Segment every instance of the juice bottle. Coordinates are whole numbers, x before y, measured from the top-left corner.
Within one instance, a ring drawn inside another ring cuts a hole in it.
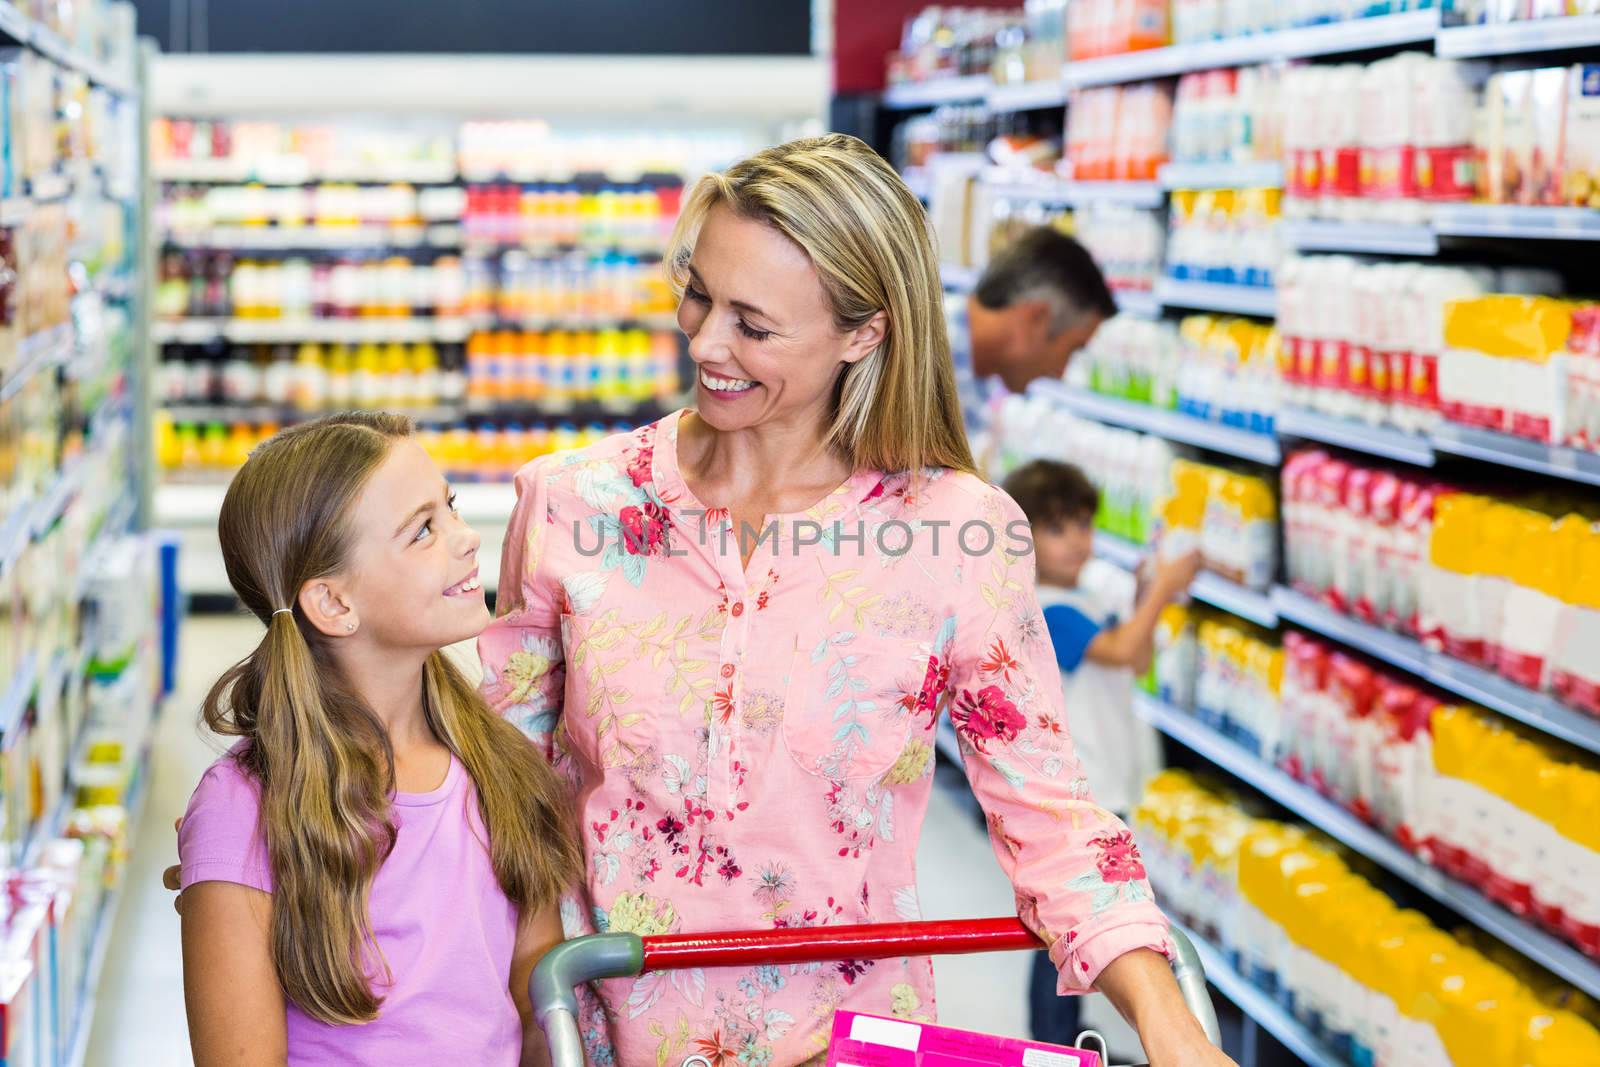
[[[556,404],[567,404],[573,400],[572,381],[572,336],[565,331],[556,330],[546,334],[546,358],[543,378],[546,388],[546,397]]]
[[[494,371],[490,381],[493,387],[492,400],[503,403],[515,400],[518,392],[519,352],[518,334],[510,330],[499,330],[492,335],[492,355],[491,360]]]
[[[403,408],[414,406],[416,402],[416,385],[411,369],[411,363],[405,346],[402,342],[392,341],[384,345],[382,355],[381,386],[382,399],[378,406],[384,407]]]
[[[222,423],[211,423],[206,426],[199,443],[199,458],[202,466],[212,469],[220,469],[226,467],[228,458],[227,449],[227,429]]]
[[[383,380],[383,352],[375,342],[362,342],[356,349],[353,357],[352,398],[356,407],[367,409],[380,408],[383,404],[388,390]]]
[[[1565,624],[1560,627],[1551,665],[1551,688],[1560,700],[1593,715],[1600,715],[1600,662],[1592,653],[1600,638],[1600,531],[1591,525],[1579,540],[1574,567],[1575,577],[1569,593],[1570,605]]]
[[[1446,493],[1436,496],[1426,564],[1422,567],[1419,594],[1419,636],[1430,649],[1447,651],[1454,657],[1470,659],[1474,650],[1481,656],[1483,637],[1475,622],[1475,578],[1481,521],[1490,502],[1485,498],[1463,493]]]
[[[224,452],[223,465],[231,469],[241,467],[246,462],[254,445],[254,436],[249,426],[243,423],[238,423],[233,426],[228,436]]]
[[[292,391],[292,404],[298,411],[309,412],[320,410],[327,399],[327,372],[321,347],[311,341],[300,345],[296,352],[295,362],[296,368],[295,382]]]
[[[349,345],[340,343],[329,347],[326,360],[327,374],[327,407],[333,410],[346,410],[354,404],[354,358]]]
[[[594,389],[595,397],[603,402],[615,401],[623,395],[624,344],[622,332],[614,329],[600,331],[596,339]]]
[[[495,391],[493,359],[493,334],[478,330],[470,336],[466,348],[466,372],[467,376],[466,393],[469,402],[480,405],[493,400]]]
[[[440,377],[439,354],[431,342],[421,342],[411,348],[408,358],[414,389],[414,402],[421,407],[437,406],[443,401]]]

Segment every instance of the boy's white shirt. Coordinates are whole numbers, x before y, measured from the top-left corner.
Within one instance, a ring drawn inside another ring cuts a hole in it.
[[[1131,669],[1106,667],[1084,658],[1075,672],[1060,672],[1071,740],[1096,804],[1122,814],[1129,813],[1142,797],[1146,781],[1163,767],[1158,734],[1134,713],[1132,705],[1134,678]],[[1076,589],[1039,584],[1038,593],[1041,609],[1058,603],[1075,607],[1103,629],[1110,620],[1124,621],[1132,614],[1137,586],[1133,575],[1101,560],[1091,560],[1083,569]]]

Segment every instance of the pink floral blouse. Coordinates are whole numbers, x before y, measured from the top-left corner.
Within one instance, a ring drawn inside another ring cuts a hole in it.
[[[1058,669],[1035,595],[1025,520],[1010,498],[973,476],[934,469],[918,477],[860,471],[806,513],[770,517],[747,569],[726,512],[708,511],[688,491],[677,464],[678,413],[637,431],[533,462],[521,469],[500,579],[501,615],[479,640],[487,696],[544,746],[576,784],[587,864],[587,899],[562,908],[568,937],[603,929],[663,933],[890,922],[920,918],[914,855],[932,784],[936,719],[949,713],[960,735],[967,776],[988,815],[996,856],[1015,886],[1020,916],[1048,942],[1065,991],[1086,990],[1109,961],[1140,946],[1167,952],[1167,929],[1127,829],[1090,799],[1066,731]],[[659,973],[601,983],[581,1019],[591,1063],[672,1065],[698,1053],[720,1067],[787,1067],[823,1052],[836,1007],[923,1020],[934,1018],[932,965],[925,957],[883,961]]]

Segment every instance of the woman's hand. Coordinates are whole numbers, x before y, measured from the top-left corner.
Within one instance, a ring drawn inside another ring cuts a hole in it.
[[[1150,949],[1138,949],[1116,958],[1101,971],[1095,984],[1137,1031],[1151,1067],[1236,1067],[1233,1061],[1209,1041],[1200,1022],[1188,1008],[1166,959]]]

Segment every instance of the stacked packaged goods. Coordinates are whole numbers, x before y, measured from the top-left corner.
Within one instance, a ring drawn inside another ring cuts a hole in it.
[[[1465,934],[1451,937],[1418,912],[1400,909],[1339,846],[1300,826],[1254,817],[1238,803],[1180,771],[1167,771],[1153,779],[1132,820],[1142,845],[1144,866],[1156,891],[1203,934],[1216,940],[1238,969],[1287,1008],[1347,1062],[1446,1065],[1515,1063],[1538,1067],[1586,1063],[1600,1055],[1600,1013],[1592,1003],[1512,954]]]
[[[1279,245],[1280,193],[1275,189],[1260,188],[1235,190],[1174,191],[1171,198],[1170,233],[1167,243],[1167,274],[1180,280],[1269,288],[1275,285],[1280,253]]]
[[[1154,181],[1160,166],[1168,160],[1168,133],[1172,118],[1172,97],[1169,89],[1156,83],[1080,91],[1075,94],[1069,107],[1066,134],[1066,156],[1073,179],[1082,181]]]

